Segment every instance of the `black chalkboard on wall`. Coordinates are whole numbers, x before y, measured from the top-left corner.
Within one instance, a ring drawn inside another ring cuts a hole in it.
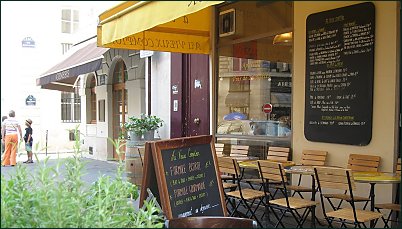
[[[212,136],[198,136],[151,142],[152,157],[151,164],[144,163],[144,172],[148,170],[148,174],[156,177],[150,177],[144,173],[142,177],[149,177],[143,180],[141,195],[146,188],[153,186],[152,184],[157,183],[157,190],[151,188],[152,193],[158,192],[157,198],[160,202],[167,219],[195,216],[226,216],[226,208],[223,195],[223,192]],[[140,201],[144,200],[147,196],[142,196]],[[145,154],[149,157],[149,150]],[[152,173],[154,167],[155,174]]]
[[[367,2],[308,15],[306,22],[306,58],[305,99],[305,112],[304,133],[306,138],[311,141],[357,145],[367,145],[371,141],[372,131],[374,65],[375,29],[375,8],[373,3]]]

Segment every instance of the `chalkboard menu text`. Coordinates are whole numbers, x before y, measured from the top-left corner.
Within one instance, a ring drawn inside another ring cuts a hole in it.
[[[373,3],[368,2],[317,13],[309,15],[306,22],[306,43],[305,120],[304,132],[307,139],[311,141],[358,145],[366,145],[371,141],[372,132],[374,61],[375,8]]]
[[[194,137],[181,138],[163,141],[156,141],[151,144],[154,168],[156,176],[154,182],[157,181],[159,197],[163,210],[168,219],[195,216],[226,216],[226,208],[223,196],[223,191],[212,140],[212,136],[198,136]],[[152,178],[143,184],[143,189],[150,185]]]

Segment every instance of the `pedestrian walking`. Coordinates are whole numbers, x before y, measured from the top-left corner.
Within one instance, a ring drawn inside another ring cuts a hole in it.
[[[15,111],[11,110],[9,113],[9,118],[5,119],[2,125],[2,140],[5,144],[5,152],[4,157],[2,162],[2,166],[11,165],[11,166],[15,166],[16,164],[16,160],[18,144],[18,132],[22,140],[22,135],[21,128],[18,122],[15,118]]]
[[[27,152],[28,160],[22,163],[33,163],[32,154],[32,147],[33,139],[32,135],[33,131],[31,125],[32,125],[32,121],[31,119],[27,119],[25,122],[26,127],[25,130],[24,140],[25,142],[25,147]]]
[[[2,134],[0,135],[1,139],[1,154],[2,156],[5,150],[5,145],[3,140],[3,136]],[[7,116],[2,116],[1,125],[2,126],[1,129],[1,133],[3,133],[3,123],[6,118],[7,120]]]

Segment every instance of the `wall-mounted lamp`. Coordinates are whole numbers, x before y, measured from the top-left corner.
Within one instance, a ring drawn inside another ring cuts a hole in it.
[[[274,37],[273,42],[274,45],[291,45],[293,35],[292,32],[288,32],[288,33],[279,34]]]

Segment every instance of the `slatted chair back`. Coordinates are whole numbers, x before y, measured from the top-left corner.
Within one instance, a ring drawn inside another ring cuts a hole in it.
[[[237,160],[229,157],[218,157],[218,164],[219,170],[222,174],[223,173],[230,175],[235,175],[235,176],[237,180],[240,173],[240,168],[237,162]]]
[[[231,145],[231,149],[230,154],[231,157],[247,157],[248,155],[249,150],[249,146],[243,145]]]
[[[258,160],[258,164],[260,177],[264,180],[269,180],[270,182],[275,181],[277,181],[282,182],[281,171],[280,173],[279,164],[281,163],[264,160]],[[284,182],[287,182],[287,177],[285,176],[283,176]],[[282,170],[282,174],[285,174],[284,170],[283,172]]]
[[[269,147],[268,149],[267,160],[277,161],[280,162],[284,162],[288,161],[290,152],[290,148],[286,147]]]
[[[350,183],[353,191],[354,190],[356,189],[355,183],[353,177],[352,170],[343,168],[325,167],[315,166],[317,167],[314,167],[316,178],[318,184],[320,189],[325,188],[343,190],[349,190],[349,187],[347,173],[349,173]]]
[[[224,148],[225,144],[224,146],[224,143],[215,143],[215,147],[216,155],[219,157],[223,156]]]
[[[199,217],[188,217],[171,219],[165,221],[165,227],[168,228],[257,228],[257,224],[255,220],[245,218],[229,217],[207,216],[203,216]]]
[[[380,162],[381,158],[380,156],[367,155],[359,154],[350,154],[349,157],[348,164],[347,168],[350,169],[355,172],[378,172]]]
[[[313,150],[303,150],[302,155],[301,164],[303,165],[320,166],[324,166],[326,161],[327,155],[327,151]]]

